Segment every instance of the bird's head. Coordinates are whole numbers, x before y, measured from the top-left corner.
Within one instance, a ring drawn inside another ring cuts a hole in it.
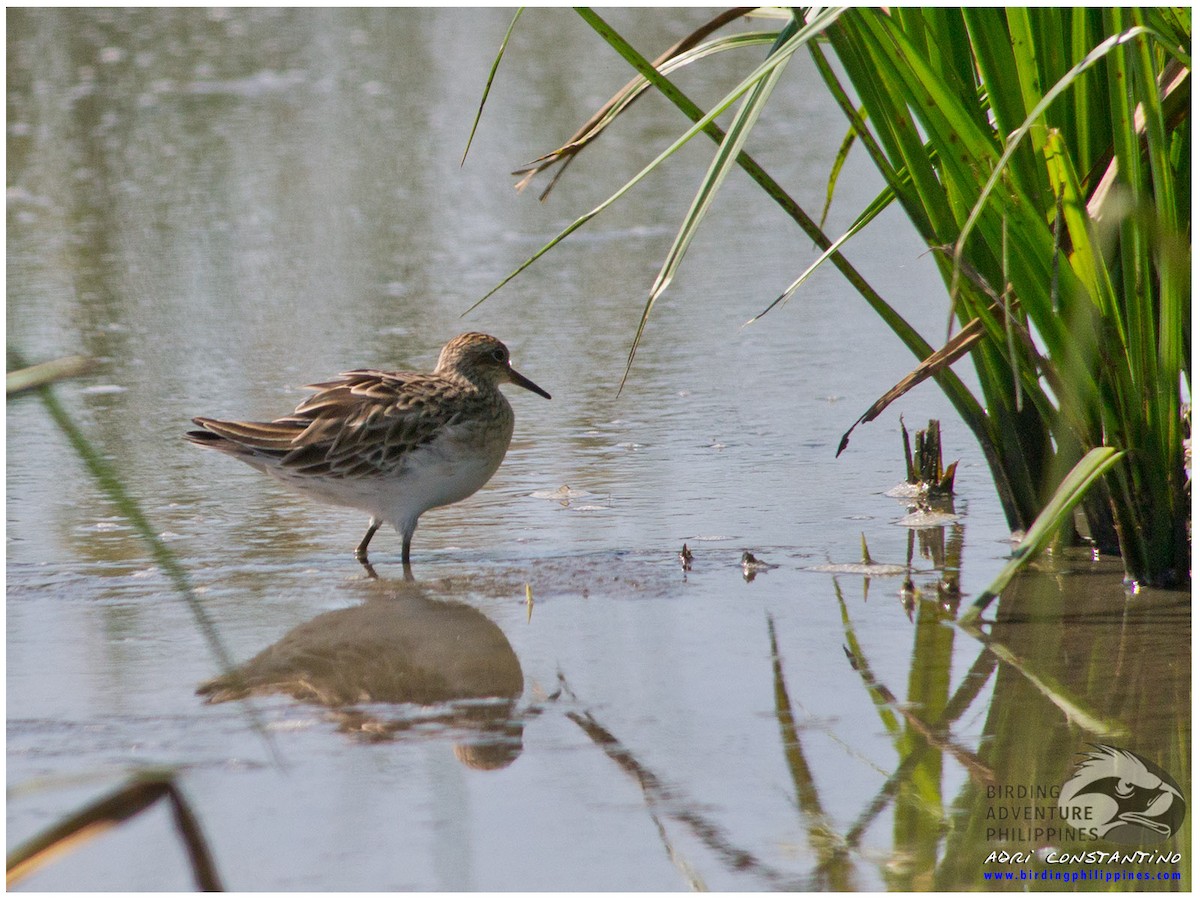
[[[507,382],[512,383],[551,400],[551,395],[536,384],[512,368],[509,351],[505,344],[496,338],[485,334],[472,332],[460,335],[452,340],[443,347],[435,371],[439,373],[453,373],[474,383],[496,385]]]

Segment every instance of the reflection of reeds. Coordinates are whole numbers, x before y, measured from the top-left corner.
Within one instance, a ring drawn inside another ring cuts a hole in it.
[[[137,776],[127,785],[92,803],[13,850],[7,857],[7,883],[9,887],[31,874],[53,858],[141,813],[161,799],[168,803],[179,838],[188,855],[197,889],[203,891],[219,891],[223,889],[200,825],[186,799],[175,782],[175,773],[147,772]]]
[[[1145,593],[1139,605],[1130,608],[1113,568],[1089,563],[1068,576],[1031,572],[1017,575],[1004,593],[994,625],[987,634],[974,626],[949,627],[955,610],[941,590],[927,594],[913,590],[914,640],[907,694],[902,698],[876,676],[835,579],[834,588],[844,623],[844,652],[876,707],[883,728],[895,741],[898,763],[876,795],[841,838],[822,834],[823,812],[815,794],[815,778],[800,750],[799,730],[791,711],[773,620],[767,620],[775,675],[776,714],[799,805],[813,820],[812,842],[821,870],[859,846],[868,829],[888,807],[894,807],[893,853],[884,875],[891,890],[984,888],[982,862],[993,849],[1038,844],[1012,835],[1002,841],[988,831],[997,824],[988,811],[1007,787],[1032,785],[1057,790],[1069,772],[1079,748],[1100,735],[1121,735],[1122,745],[1147,757],[1186,784],[1190,781],[1189,609],[1186,594]],[[995,681],[978,750],[968,748],[951,729],[978,700],[989,681]],[[963,632],[983,645],[953,694],[949,691],[954,635]],[[943,762],[948,756],[965,769],[968,780],[953,804],[942,799]],[[945,565],[958,571],[964,529],[954,526],[945,545]],[[1190,820],[1161,849],[1165,854],[1190,846]],[[1112,849],[1111,845],[1045,839],[1040,845],[1084,849]],[[1190,860],[1182,865],[1184,890],[1190,882]],[[825,839],[838,853],[823,853]],[[1179,637],[1163,644],[1164,633]],[[1177,615],[1178,631],[1168,622]]]
[[[213,623],[194,592],[187,572],[153,526],[110,462],[90,441],[50,389],[54,381],[82,372],[82,364],[75,363],[43,371],[37,377],[23,379],[23,389],[36,390],[43,405],[99,487],[148,547],[155,562],[171,582],[177,594],[186,604],[210,651],[226,674],[233,669],[232,661]],[[171,779],[150,774],[136,777],[132,785],[53,827],[40,839],[46,843],[40,850],[27,845],[16,857],[39,861],[75,842],[75,836],[98,829],[102,830],[136,813],[160,796],[169,796],[177,823],[191,853],[199,884],[203,873],[207,883],[216,883],[216,877],[195,821]],[[252,705],[247,702],[242,705],[252,725],[278,762],[274,745]],[[21,354],[10,347],[7,355],[14,366],[26,373],[30,371]],[[10,877],[15,862],[9,857]],[[203,852],[198,856],[192,849],[193,845]],[[36,863],[27,862],[24,871]]]
[[[232,658],[226,649],[214,624],[195,593],[187,571],[150,522],[137,501],[103,453],[94,446],[50,389],[50,381],[44,380],[33,386],[54,421],[99,487],[148,547],[155,562],[168,578],[178,595],[186,604],[211,653],[223,672],[229,674],[234,668]],[[253,726],[273,754],[276,750],[252,705],[247,703],[243,706]],[[9,359],[20,369],[29,370],[21,354],[10,347],[8,351]]]
[[[734,845],[721,828],[696,809],[680,800],[680,793],[643,764],[619,739],[587,712],[568,711],[566,715],[623,770],[637,782],[665,842],[665,833],[656,815],[661,814],[682,823],[732,871],[758,877],[774,890],[805,890],[813,888],[798,884],[798,880],[776,870],[759,859],[755,854]],[[674,859],[677,855],[668,842],[668,853]],[[685,872],[691,881],[696,878],[688,868]]]
[[[966,626],[964,630],[985,645],[989,652],[1023,677],[1047,699],[1062,711],[1073,724],[1093,735],[1105,737],[1127,737],[1127,731],[1123,725],[1112,719],[1106,720],[1091,712],[1086,702],[1077,696],[1059,679],[1045,671],[1037,671],[1036,666],[1023,659],[1004,643],[989,637],[974,627]]]
[[[997,829],[1063,828],[1063,821],[1053,818],[1054,796],[1010,804],[1019,808],[1042,806],[1041,819],[1000,822],[995,815],[1005,788],[1057,789],[1067,778],[1079,750],[1101,732],[1120,733],[1120,746],[1148,757],[1187,785],[1190,781],[1190,612],[1186,593],[1172,607],[1170,594],[1144,595],[1131,607],[1113,576],[1113,567],[1091,572],[1085,569],[1062,578],[1053,573],[1027,572],[1015,578],[1002,596],[996,621],[986,636],[968,628],[999,664],[979,754],[996,773],[995,789],[969,781],[954,802],[954,826],[936,874],[937,889],[983,888],[980,862],[991,850],[1025,844],[1071,850],[1114,850],[1116,845],[1059,834],[1021,842],[1012,830],[1002,841]],[[1183,881],[1170,886],[1186,890],[1190,882],[1190,819],[1177,835],[1149,850],[1182,853]],[[1177,634],[1179,641],[1163,641],[1163,634]],[[1132,885],[1104,885],[1128,890]]]
[[[947,754],[964,767],[972,779],[987,784],[994,775],[976,753],[966,748],[951,736],[950,728],[986,683],[986,674],[980,677],[978,660],[952,697],[948,693],[954,631],[946,627],[940,603],[927,601],[916,604],[914,643],[907,696],[904,702],[876,676],[857,638],[839,587],[834,584],[844,623],[846,656],[874,702],[885,728],[893,737],[899,763],[872,802],[850,829],[845,840],[855,847],[870,823],[890,804],[895,803],[893,864],[887,872],[889,888],[904,890],[928,889],[928,873],[933,870],[944,825],[942,790],[942,760]]]
[[[901,759],[899,764],[881,788],[872,802],[855,822],[846,835],[847,845],[857,846],[867,828],[895,797],[901,785],[911,778],[913,771],[921,759],[923,748],[919,748]],[[983,651],[977,658],[958,689],[946,705],[942,720],[932,729],[936,732],[947,732],[950,725],[958,719],[974,701],[996,667],[996,658]]]
[[[851,891],[856,889],[853,869],[848,854],[848,843],[839,835],[823,809],[817,789],[814,775],[805,757],[788,692],[773,618],[767,617],[774,685],[775,713],[779,726],[786,764],[792,779],[797,805],[807,824],[809,842],[817,858],[815,890]]]
[[[903,717],[909,728],[930,745],[952,756],[975,778],[984,782],[993,781],[993,776],[988,767],[971,751],[959,745],[948,737],[946,724],[940,715],[933,723],[928,722],[913,710],[912,703],[927,711],[936,706],[935,699],[922,689],[926,684],[932,684],[934,679],[922,682],[918,685],[920,697],[910,697],[907,702],[901,702],[887,686],[877,681],[863,657],[844,648],[846,656],[854,670],[861,676],[868,691],[879,706],[897,712]],[[914,675],[923,671],[936,678],[945,671],[944,667],[936,666],[914,665]]]

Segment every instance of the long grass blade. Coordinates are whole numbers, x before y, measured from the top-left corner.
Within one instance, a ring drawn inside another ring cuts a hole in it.
[[[947,368],[968,352],[985,335],[980,319],[974,319],[965,326],[944,346],[934,353],[872,404],[869,408],[847,431],[841,439],[835,456],[839,456],[848,446],[850,435],[858,425],[872,421],[895,400],[930,377]]]
[[[155,562],[171,582],[176,592],[185,603],[222,672],[229,675],[234,669],[234,664],[214,623],[196,595],[187,571],[156,531],[134,497],[129,493],[115,470],[104,455],[95,448],[64,408],[47,384],[36,389],[42,403],[101,489],[147,546]],[[266,746],[277,764],[282,765],[277,749],[252,703],[243,700],[243,707],[252,726]],[[9,347],[8,354],[18,368],[27,368],[20,352]]]
[[[562,161],[564,167],[585,148],[598,139],[610,125],[652,87],[661,87],[640,73],[608,101],[561,146],[514,170],[511,174],[524,176],[515,184],[518,191],[524,190],[536,175]],[[665,76],[705,58],[718,54],[747,47],[773,44],[777,35],[770,32],[750,32],[716,38],[654,65],[658,74]],[[545,201],[562,170],[539,196],[539,201]],[[703,114],[697,106],[693,112],[685,110],[693,122]]]
[[[833,200],[836,186],[843,167],[856,141],[857,133],[854,128],[849,128],[832,162],[826,188],[826,197],[818,223],[823,228],[824,228]],[[858,112],[860,116],[865,115],[865,110],[861,108]]]
[[[1046,109],[1085,72],[1117,48],[1140,35],[1162,38],[1150,29],[1139,26],[1110,37],[1098,45],[1053,86],[1028,114],[1021,126],[1008,137],[1005,148],[966,219],[955,243],[954,260],[956,267],[962,257],[966,241],[991,197],[1009,161],[1019,148],[1024,137],[1041,119]]]
[[[782,64],[807,40],[817,35],[824,27],[836,20],[837,11],[826,11],[782,46],[778,51],[757,67],[712,108],[624,185],[602,203],[575,220],[467,309],[462,315],[469,314],[551,249],[625,195],[661,164],[702,131],[754,86],[768,71]],[[640,54],[590,9],[578,9],[578,13],[587,21],[627,59],[636,58],[639,64],[637,68],[658,84],[668,82]]]
[[[753,89],[743,103],[719,148],[653,284],[628,355],[618,394],[628,377],[654,303],[670,284],[712,202],[736,160],[783,70],[781,66],[769,72]]]
[[[483,112],[493,82],[500,63],[518,21],[525,8],[520,6],[515,12],[502,41],[488,74],[480,101],[460,163],[460,168],[464,165]]]
[[[750,6],[725,10],[673,45],[653,61],[652,68],[665,75],[676,69],[715,53],[753,43],[772,43],[777,35],[772,32],[746,33],[723,37],[707,43],[702,43],[709,35],[753,10]],[[531,176],[563,158],[572,156],[597,137],[618,114],[634,102],[653,83],[645,76],[639,73],[588,119],[563,146],[516,170],[513,174],[530,174],[518,184],[518,190],[523,188]],[[540,199],[545,199],[545,191]]]
[[[1059,534],[1064,523],[1092,485],[1125,455],[1111,447],[1097,447],[1088,452],[1072,469],[1014,551],[1011,558],[993,582],[959,618],[959,624],[970,624],[976,621],[987,607],[995,600],[1013,578],[1019,572]]]
[[[6,857],[6,874],[8,887],[29,876],[57,856],[139,814],[161,799],[165,799],[170,805],[181,840],[188,854],[197,888],[202,891],[219,891],[223,890],[207,841],[189,804],[176,785],[174,773],[147,772],[136,777],[127,785],[92,803],[17,847]]]
[[[841,247],[865,228],[894,201],[895,196],[890,187],[886,189],[861,213],[844,233],[836,239],[778,296],[761,311],[745,323],[743,327],[755,323],[776,307],[787,302],[811,275],[815,271],[825,262],[839,252]]]
[[[569,165],[582,150],[597,139],[612,123],[652,86],[661,86],[642,75],[638,75],[610,100],[562,146],[514,170],[512,174],[524,176],[514,185],[517,191],[523,191],[539,173],[561,162],[561,167],[538,197],[539,202],[545,201]],[[664,62],[656,62],[657,73],[664,76],[714,54],[749,46],[772,44],[777,35],[767,32],[755,32],[722,37],[679,53]],[[687,112],[694,122],[703,115],[697,107],[694,114]],[[720,131],[711,123],[705,131],[711,135],[712,131]]]

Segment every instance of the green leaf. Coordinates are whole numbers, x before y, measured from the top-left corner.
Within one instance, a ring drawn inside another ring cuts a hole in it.
[[[775,68],[784,64],[797,49],[835,21],[840,11],[834,10],[821,12],[802,30],[782,45],[778,51],[757,67],[711,109],[624,185],[603,202],[574,221],[490,290],[463,313],[465,315],[475,309],[552,248],[618,200],[694,137],[703,131],[744,94],[753,88],[764,75]],[[681,96],[679,91],[630,45],[592,10],[581,8],[576,11],[587,21],[624,57],[649,79],[669,93]]]
[[[621,382],[622,387],[627,379],[653,305],[670,284],[692,241],[699,226],[727,175],[735,163],[748,136],[783,71],[780,66],[767,73],[746,98],[720,145],[675,239],[653,284],[634,338]]]
[[[842,169],[856,140],[856,131],[852,126],[847,132],[834,158],[827,181],[826,196],[819,221],[819,225],[824,228],[833,200],[835,189]],[[864,115],[866,110],[859,110],[859,116]]]
[[[994,581],[959,619],[960,624],[973,623],[1019,572],[1058,535],[1065,521],[1093,484],[1125,454],[1110,447],[1098,447],[1091,450],[1070,472],[1014,551],[1011,558]]]
[[[1039,121],[1044,112],[1056,98],[1069,88],[1080,75],[1122,44],[1142,34],[1152,34],[1149,29],[1138,27],[1110,37],[1095,48],[1079,63],[1060,79],[1026,116],[1022,123],[1008,138],[1003,152],[992,170],[967,218],[955,243],[954,258],[956,267],[961,260],[966,241],[992,195],[1009,161],[1021,145],[1022,139]]]
[[[895,196],[891,189],[885,189],[855,220],[845,232],[831,243],[790,285],[763,310],[744,324],[749,325],[756,322],[777,306],[787,302],[791,297],[815,270],[832,256],[839,252],[840,248],[869,224],[894,201]]]
[[[460,163],[460,167],[464,164],[474,137],[496,73],[509,41],[518,20],[525,8],[520,6],[516,11],[505,34],[500,47],[489,71],[480,102],[470,132],[466,146]]]

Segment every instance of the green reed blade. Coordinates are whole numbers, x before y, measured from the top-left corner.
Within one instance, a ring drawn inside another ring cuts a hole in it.
[[[1124,454],[1109,447],[1097,447],[1088,452],[1074,467],[1013,552],[1012,557],[992,583],[959,618],[960,625],[974,623],[983,612],[999,595],[1016,574],[1020,571],[1060,533],[1063,524],[1095,481],[1119,461]]]
[[[497,71],[506,49],[510,38],[525,7],[521,7],[516,10],[503,38],[488,74],[478,108],[473,121],[460,163],[460,167],[464,165],[472,143]]]

